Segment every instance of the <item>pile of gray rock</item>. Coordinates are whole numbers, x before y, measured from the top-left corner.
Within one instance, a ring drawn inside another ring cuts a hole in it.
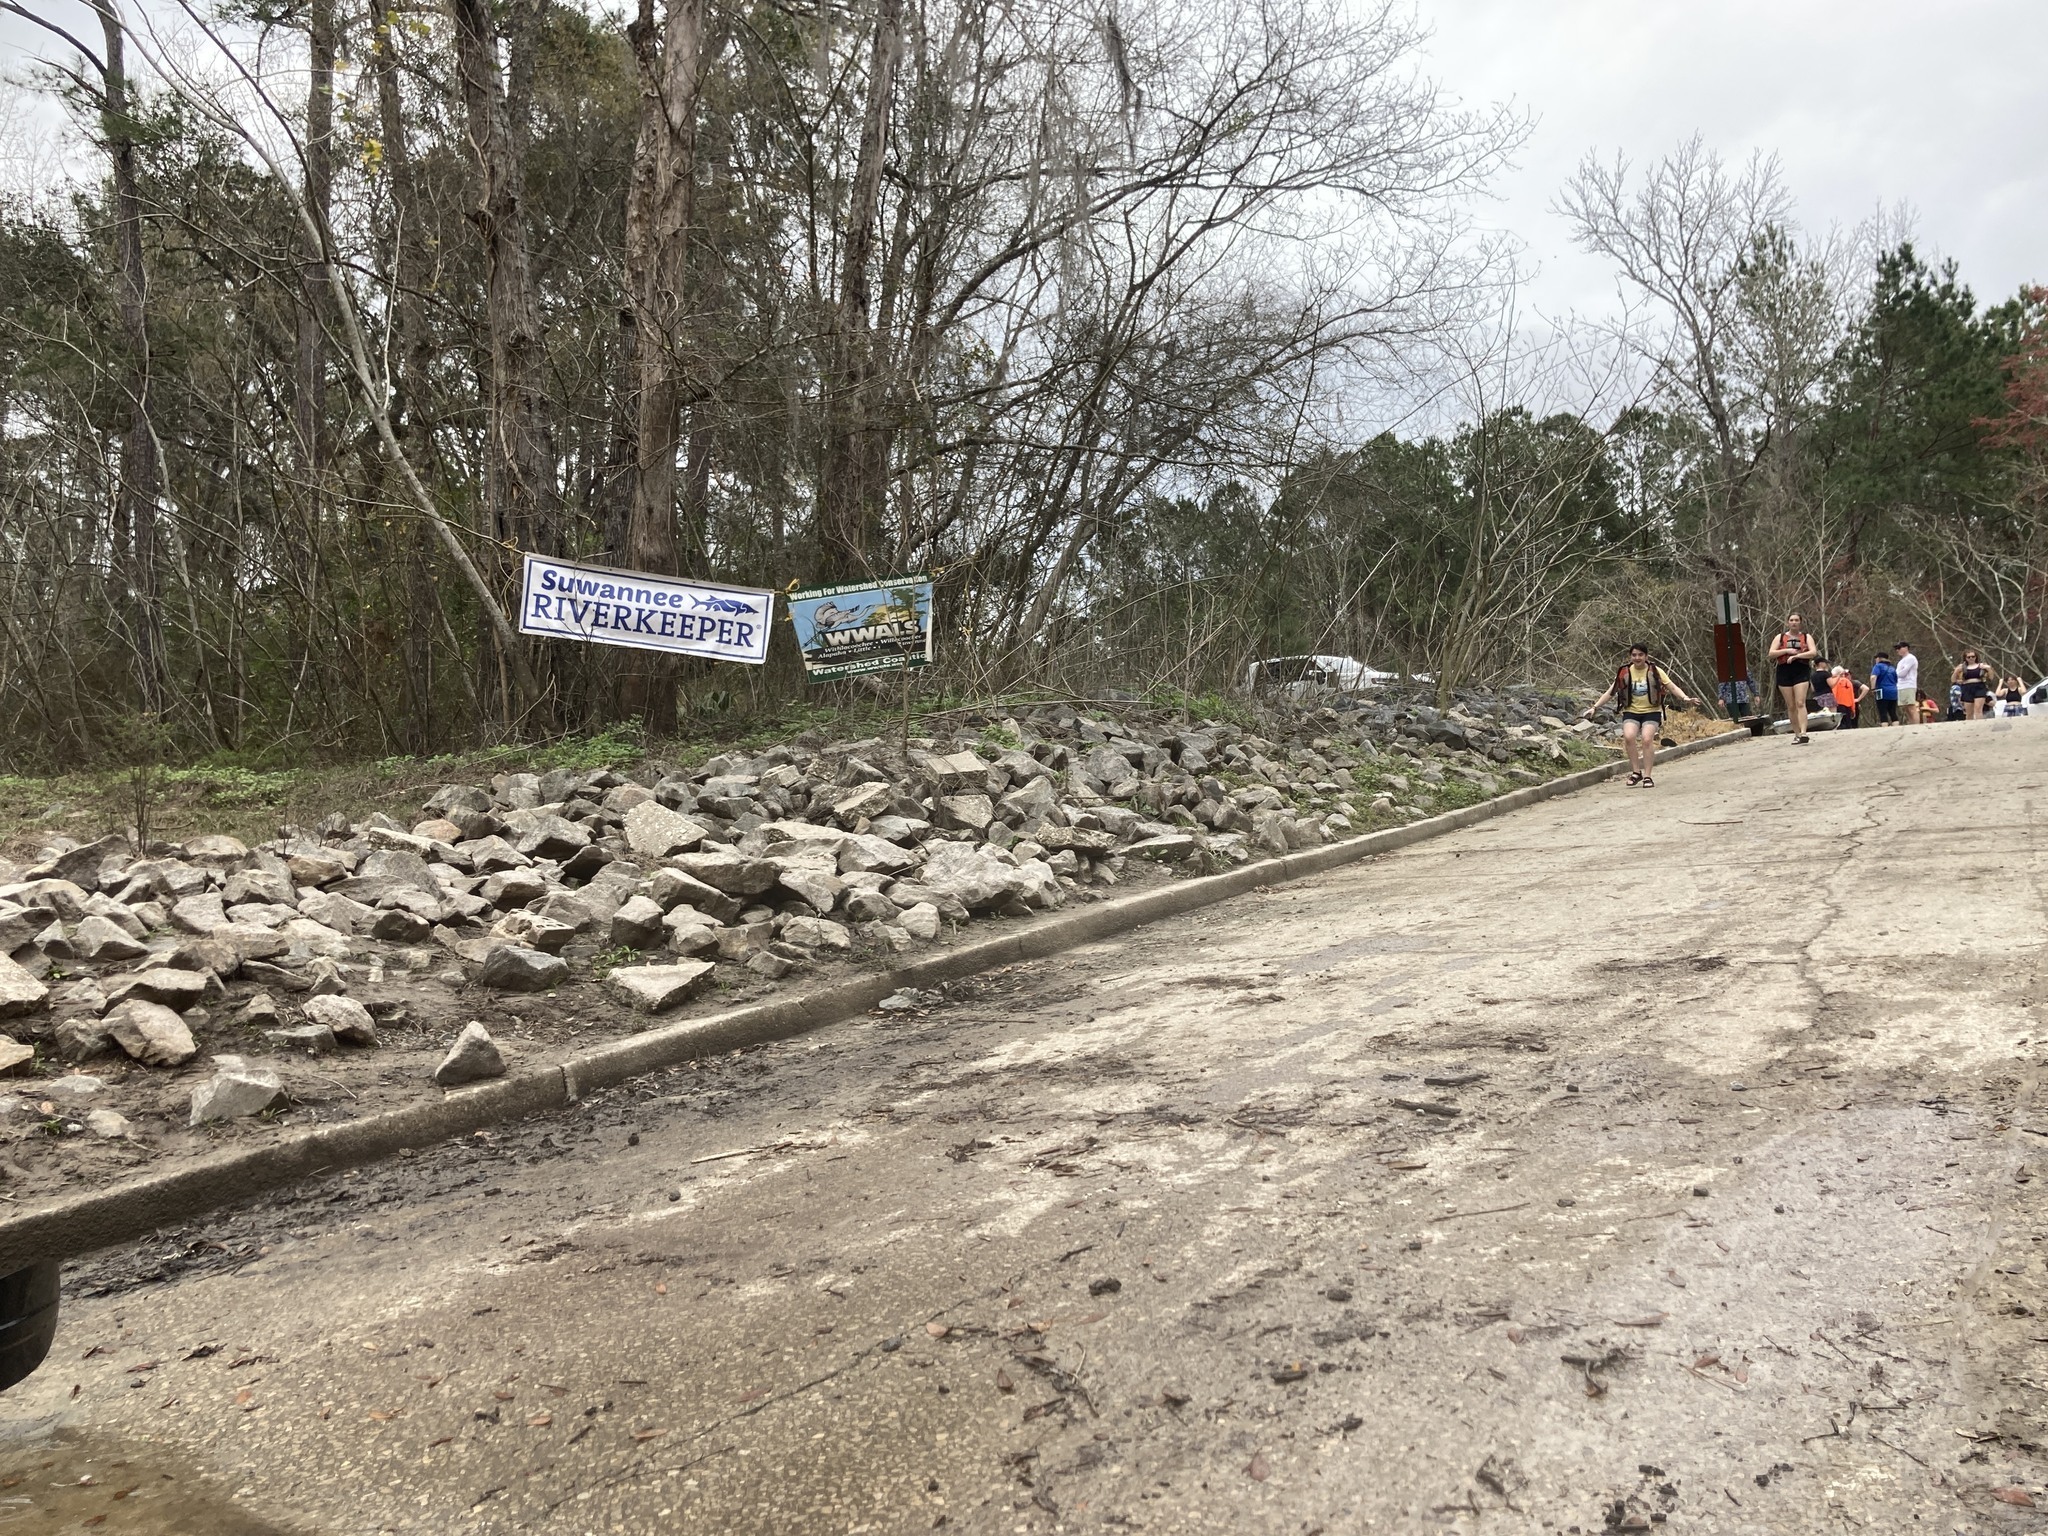
[[[29,866],[0,864],[0,1017],[30,1044],[0,1035],[0,1071],[40,1053],[72,1064],[116,1054],[153,1068],[178,1068],[197,1058],[208,1022],[222,1019],[291,1056],[373,1050],[401,1004],[359,1002],[350,991],[369,980],[535,993],[588,977],[633,1009],[660,1014],[728,976],[772,980],[837,957],[901,954],[975,919],[1050,911],[1140,875],[1203,872],[1423,815],[1452,785],[1487,794],[1567,767],[1569,701],[1512,693],[1463,699],[1447,711],[1396,696],[1274,708],[1249,725],[1179,719],[1126,699],[1087,709],[1055,704],[996,718],[969,717],[948,737],[829,741],[813,735],[757,753],[719,755],[686,771],[651,762],[620,770],[516,773],[435,788],[414,820],[337,815],[256,848],[220,835],[136,851],[125,836],[52,844]],[[193,1121],[275,1105],[282,1088],[265,1066],[226,1054],[194,1098]],[[497,1048],[464,1033],[441,1081],[487,1076]]]

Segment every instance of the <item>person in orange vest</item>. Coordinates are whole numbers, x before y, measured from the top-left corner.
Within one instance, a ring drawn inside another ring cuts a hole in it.
[[[1625,783],[1630,787],[1654,788],[1652,769],[1667,696],[1688,707],[1695,704],[1651,657],[1646,645],[1631,645],[1628,663],[1620,668],[1608,689],[1580,717],[1586,720],[1612,697],[1620,707],[1624,749],[1631,771]]]
[[[1839,728],[1854,728],[1858,723],[1858,711],[1860,704],[1869,691],[1867,687],[1861,689],[1846,667],[1837,665],[1830,672],[1829,687],[1839,714]]]

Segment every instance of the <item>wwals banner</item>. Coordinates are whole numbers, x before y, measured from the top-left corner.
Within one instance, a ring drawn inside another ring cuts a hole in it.
[[[931,578],[923,574],[879,581],[793,590],[787,599],[808,679],[817,680],[929,665],[933,654]]]
[[[670,652],[718,660],[762,664],[766,658],[774,599],[773,592],[591,566],[526,554],[518,629],[526,633]]]

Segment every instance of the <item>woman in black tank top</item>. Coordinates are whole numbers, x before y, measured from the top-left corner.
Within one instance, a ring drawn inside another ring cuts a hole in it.
[[[1806,727],[1807,698],[1812,678],[1812,663],[1818,652],[1811,637],[1804,631],[1801,615],[1788,614],[1784,629],[1772,640],[1771,653],[1775,671],[1774,680],[1785,706],[1794,744],[1805,744],[1808,740]]]
[[[1991,669],[1983,662],[1975,649],[1965,649],[1962,662],[1954,670],[1952,681],[1960,686],[1965,720],[1984,718],[1990,690]]]

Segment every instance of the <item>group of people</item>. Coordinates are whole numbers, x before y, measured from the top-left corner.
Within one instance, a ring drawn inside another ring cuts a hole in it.
[[[1972,720],[1987,717],[1999,703],[2011,714],[2020,713],[2026,684],[2017,674],[1998,677],[1975,648],[1968,648],[1952,671],[1950,690],[1955,709],[1947,712],[1920,690],[1920,663],[1909,642],[1897,641],[1891,653],[1875,652],[1867,680],[1859,681],[1845,665],[1829,666],[1797,613],[1792,613],[1770,645],[1775,684],[1784,703],[1795,744],[1807,744],[1808,700],[1818,678],[1844,729],[1859,725],[1861,705],[1874,700],[1879,725],[1935,723],[1945,718]]]
[[[1907,641],[1897,642],[1891,654],[1875,653],[1867,681],[1860,681],[1843,665],[1828,665],[1796,612],[1769,645],[1775,684],[1784,703],[1794,744],[1808,744],[1808,700],[1818,675],[1843,728],[1857,725],[1862,704],[1874,700],[1879,725],[1934,723],[1946,716],[1920,689],[1920,662]],[[1630,787],[1654,788],[1652,769],[1667,701],[1689,707],[1696,704],[1652,657],[1647,646],[1637,644],[1604,693],[1581,714],[1587,720],[1611,699],[1619,709]],[[1952,676],[1951,693],[1960,712],[1949,718],[1977,719],[1989,714],[1994,703],[2005,705],[2007,713],[2021,713],[2025,684],[2016,674],[1997,678],[1976,649],[1966,649]]]

